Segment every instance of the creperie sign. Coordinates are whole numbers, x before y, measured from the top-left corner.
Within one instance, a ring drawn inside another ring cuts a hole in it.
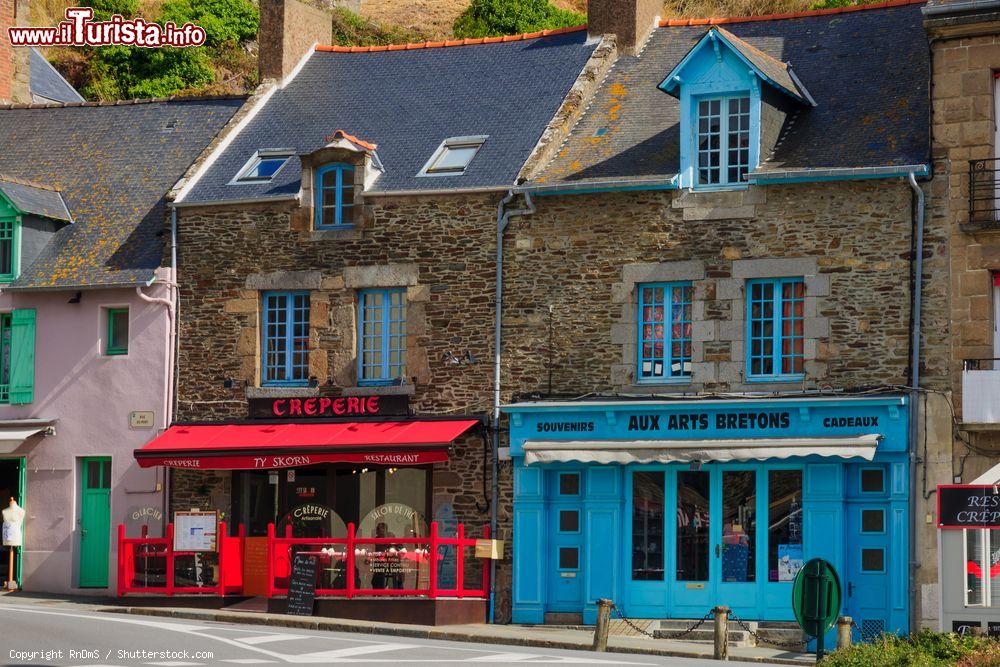
[[[286,397],[249,400],[249,416],[254,419],[291,419],[300,420],[304,418],[354,418],[364,416],[408,415],[408,396],[386,396],[373,395],[369,396],[323,397]]]

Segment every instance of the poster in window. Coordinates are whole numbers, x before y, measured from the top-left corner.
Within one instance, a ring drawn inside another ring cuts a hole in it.
[[[778,581],[793,581],[804,563],[802,545],[800,544],[778,544]]]

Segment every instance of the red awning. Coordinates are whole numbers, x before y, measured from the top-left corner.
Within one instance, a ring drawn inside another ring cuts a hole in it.
[[[256,424],[174,425],[144,447],[134,451],[140,467],[162,466],[199,469],[274,469],[340,462],[396,466],[417,465],[448,461],[447,446],[479,421],[466,419],[454,420]]]

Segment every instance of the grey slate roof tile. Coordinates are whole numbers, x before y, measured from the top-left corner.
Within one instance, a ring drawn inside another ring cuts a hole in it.
[[[31,47],[29,57],[29,86],[33,99],[37,102],[81,102],[85,99],[71,86],[36,48]]]
[[[0,109],[0,174],[58,189],[76,223],[59,230],[36,261],[24,269],[11,288],[46,288],[127,285],[148,281],[162,261],[166,193],[242,104],[244,98],[158,101],[112,105],[79,105]]]
[[[512,185],[518,173],[596,47],[596,42],[587,43],[585,30],[533,39],[477,45],[363,53],[315,52],[293,80],[274,95],[184,197],[186,203],[294,195],[299,190],[301,170],[292,164],[281,170],[272,183],[229,185],[230,181],[256,150],[287,146],[304,155],[326,145],[324,139],[339,129],[376,145],[386,171],[375,184],[373,191],[428,190]],[[485,134],[489,137],[463,176],[417,177],[419,171],[445,138]]]
[[[31,184],[23,181],[8,178],[0,173],[0,192],[8,198],[14,206],[22,212],[67,222],[72,222],[72,217],[65,204],[60,193],[54,189]]]
[[[928,117],[928,47],[919,4],[807,17],[728,23],[725,29],[776,60],[789,64],[818,105],[801,109],[785,127],[774,154],[757,171],[925,164],[929,162]],[[660,27],[652,35],[640,55],[620,57],[564,145],[535,182],[549,185],[561,182],[585,183],[602,179],[670,177],[679,170],[679,101],[656,87],[708,30],[708,26]]]

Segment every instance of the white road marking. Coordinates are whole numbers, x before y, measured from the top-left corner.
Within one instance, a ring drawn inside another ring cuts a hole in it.
[[[238,638],[235,640],[246,644],[255,645],[265,643],[290,640],[302,639],[306,639],[309,637],[303,635],[285,634],[266,634],[249,637]]]
[[[537,655],[528,653],[497,653],[495,654],[480,656],[466,659],[470,662],[511,662],[531,660],[541,657]]]
[[[350,647],[290,656],[297,661],[308,662],[340,662],[344,658],[372,653],[377,653],[417,648],[417,645],[384,643],[375,645]],[[395,662],[392,658],[387,658],[380,661],[388,660]]]

